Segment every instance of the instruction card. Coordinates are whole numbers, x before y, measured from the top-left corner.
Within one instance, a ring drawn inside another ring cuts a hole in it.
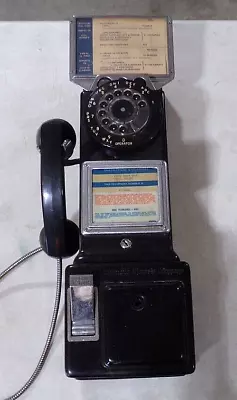
[[[104,18],[77,18],[76,46],[77,52],[76,60],[77,64],[77,74],[81,76],[87,76],[113,74],[124,75],[122,74],[146,75],[167,75],[169,70],[168,59],[168,23],[166,18],[129,18],[108,17]]]
[[[93,210],[93,223],[97,224],[120,223],[159,223],[161,216],[161,211],[159,203],[158,192],[159,183],[158,178],[158,173],[156,168],[123,168],[107,169],[93,169],[92,174]]]

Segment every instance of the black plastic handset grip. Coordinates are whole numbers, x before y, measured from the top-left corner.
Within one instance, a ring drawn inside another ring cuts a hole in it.
[[[41,232],[40,237],[40,242],[43,249],[49,256],[56,257],[69,257],[76,253],[79,247],[78,228],[75,224],[67,219],[66,212],[65,189],[64,166],[64,161],[71,156],[76,142],[76,137],[73,127],[67,122],[60,119],[55,119],[43,123],[39,130],[37,137],[37,144],[41,153],[41,184],[42,206],[44,224],[44,228]]]

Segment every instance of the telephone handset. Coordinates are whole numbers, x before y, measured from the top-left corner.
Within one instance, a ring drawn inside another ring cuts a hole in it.
[[[73,127],[66,121],[59,119],[55,119],[43,123],[38,132],[37,137],[37,145],[41,154],[41,190],[44,227],[41,231],[40,236],[40,243],[44,251],[51,257],[69,257],[75,254],[79,247],[79,231],[77,225],[73,222],[67,219],[66,212],[65,187],[64,167],[65,161],[71,157],[76,143],[76,136]]]
[[[31,257],[43,250],[49,256],[57,258],[57,277],[55,301],[50,326],[48,335],[38,363],[33,373],[23,386],[7,399],[17,399],[27,391],[35,381],[40,373],[45,363],[52,344],[56,326],[60,303],[62,280],[62,258],[71,256],[75,254],[79,247],[79,230],[75,223],[67,219],[66,214],[64,166],[72,155],[76,142],[76,137],[73,127],[67,122],[60,119],[53,119],[42,124],[37,134],[37,146],[41,154],[41,189],[44,226],[40,234],[40,242],[41,246],[29,252],[21,257],[0,273],[0,282],[4,278],[17,267]],[[67,165],[72,165],[78,160],[70,160]]]

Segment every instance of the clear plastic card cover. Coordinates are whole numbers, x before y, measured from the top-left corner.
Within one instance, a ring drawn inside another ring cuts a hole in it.
[[[88,89],[102,76],[107,76],[115,79],[119,76],[125,76],[131,79],[132,77],[142,76],[151,81],[156,88],[160,87],[172,80],[174,76],[173,38],[172,31],[172,20],[168,17],[102,17],[98,18],[86,17],[76,17],[71,21],[70,38],[70,52],[71,56],[70,65],[70,76],[71,80]]]
[[[82,173],[81,224],[82,234],[138,233],[165,232],[170,231],[168,181],[167,176],[167,164],[163,161],[149,161],[149,166],[147,166],[147,161],[107,161],[99,162],[93,161],[84,163]]]

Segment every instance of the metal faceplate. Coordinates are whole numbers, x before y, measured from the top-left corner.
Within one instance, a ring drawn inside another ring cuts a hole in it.
[[[94,90],[100,83],[101,79],[115,80],[121,77],[132,80],[139,76],[144,78],[151,89],[159,89],[169,82],[174,79],[174,62],[173,39],[173,29],[171,17],[122,17],[108,16],[106,17],[75,17],[70,23],[70,80],[88,90]]]
[[[170,232],[169,196],[167,170],[167,165],[165,161],[149,160],[142,160],[140,161],[93,161],[83,163],[82,168],[81,214],[81,231],[82,235],[91,235],[125,233],[145,233]]]

